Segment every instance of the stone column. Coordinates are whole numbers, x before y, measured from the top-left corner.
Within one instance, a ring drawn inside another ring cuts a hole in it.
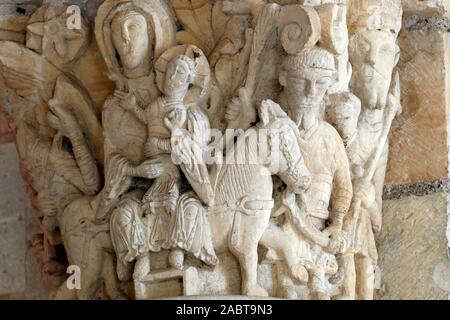
[[[450,19],[450,1],[425,1],[409,0],[404,3],[404,27],[399,39],[401,54],[399,66],[401,79],[403,114],[394,122],[390,143],[390,157],[386,180],[382,231],[378,238],[378,242],[382,280],[379,297],[383,299],[447,299],[450,292],[450,266],[448,244],[450,233],[447,223],[449,211],[449,119],[450,87]]]

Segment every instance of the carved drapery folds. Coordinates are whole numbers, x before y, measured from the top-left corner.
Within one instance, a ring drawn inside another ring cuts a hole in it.
[[[401,0],[371,1],[349,0],[285,1],[245,0],[222,1],[186,0],[106,0],[98,7],[95,21],[89,21],[82,9],[79,27],[69,29],[67,6],[46,6],[38,9],[28,20],[24,42],[0,42],[1,97],[17,125],[17,143],[26,182],[35,193],[35,208],[41,216],[45,235],[36,242],[49,260],[47,270],[55,270],[54,292],[56,298],[96,299],[148,298],[172,295],[242,295],[308,299],[373,299],[379,276],[375,236],[381,227],[381,197],[388,154],[387,138],[393,118],[401,111],[398,76],[395,69],[400,53],[396,41],[401,25]],[[91,62],[77,63],[93,53],[105,63],[89,71],[109,78],[114,88],[105,99],[98,99],[99,88],[85,83],[78,70],[89,70]],[[81,289],[70,291],[63,281],[64,264],[79,265],[82,273]],[[65,248],[67,262],[49,254],[56,245]]]

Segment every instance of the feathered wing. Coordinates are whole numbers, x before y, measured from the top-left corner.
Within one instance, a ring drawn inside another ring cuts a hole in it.
[[[17,43],[9,41],[0,41],[0,57],[1,73],[7,87],[13,90],[20,96],[30,101],[48,101],[53,94],[54,83],[61,72],[42,56],[31,50]]]
[[[73,198],[98,192],[101,180],[97,164],[103,164],[103,152],[102,129],[95,111],[95,106],[88,92],[72,76],[67,76],[52,64],[43,56],[17,43],[6,41],[0,41],[0,73],[4,84],[1,88],[0,97],[8,101],[9,112],[15,121],[17,128],[17,144],[24,171],[31,176],[31,187],[37,192],[39,205],[46,215],[53,215]],[[59,110],[56,114],[49,106],[53,104]],[[64,140],[70,141],[71,148],[65,145]]]
[[[49,108],[47,115],[50,125],[56,130],[56,134],[53,138],[53,145],[50,154],[50,164],[53,168],[56,175],[61,176],[66,183],[66,186],[53,190],[55,198],[60,199],[66,198],[67,189],[75,188],[80,191],[80,195],[86,195],[95,196],[101,189],[101,175],[100,168],[103,163],[103,141],[102,128],[96,112],[95,106],[87,91],[75,80],[61,73],[56,81],[53,98],[48,101]],[[64,140],[69,141],[69,146],[64,146]],[[52,189],[52,182],[48,184]]]
[[[95,105],[86,89],[81,86],[76,80],[71,80],[68,76],[62,75],[57,78],[54,95],[51,101],[56,101],[67,108],[75,117],[87,141],[87,143],[94,154],[97,162],[101,165],[103,164],[103,130],[95,110],[96,110]]]

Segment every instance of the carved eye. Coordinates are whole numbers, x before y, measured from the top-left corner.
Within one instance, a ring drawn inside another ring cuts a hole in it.
[[[327,78],[324,78],[317,80],[316,84],[320,86],[323,86],[328,84],[328,80]]]
[[[288,79],[290,80],[289,81],[293,83],[294,85],[305,86],[306,81],[305,79],[301,79],[293,77],[292,77]]]

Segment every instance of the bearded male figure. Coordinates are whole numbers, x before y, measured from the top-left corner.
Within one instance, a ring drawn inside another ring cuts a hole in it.
[[[337,131],[320,117],[320,112],[325,95],[332,84],[336,69],[333,55],[324,49],[316,47],[310,49],[306,49],[295,55],[289,55],[285,61],[283,71],[280,77],[280,82],[284,87],[281,100],[289,115],[299,127],[300,133],[299,141],[306,165],[311,172],[311,184],[302,200],[298,196],[295,205],[290,207],[291,212],[296,210],[295,206],[299,207],[306,212],[304,224],[311,227],[310,233],[298,227],[298,215],[292,214],[283,229],[294,238],[292,242],[296,248],[300,260],[305,261],[310,274],[310,282],[309,287],[315,297],[319,299],[329,299],[333,294],[333,287],[329,283],[329,278],[337,272],[337,262],[335,256],[342,244],[342,234],[343,220],[349,209],[352,197],[352,186],[350,174],[349,163],[343,142]],[[285,295],[289,297],[295,296],[290,288],[289,281],[284,284]],[[317,237],[310,235],[315,233]]]

